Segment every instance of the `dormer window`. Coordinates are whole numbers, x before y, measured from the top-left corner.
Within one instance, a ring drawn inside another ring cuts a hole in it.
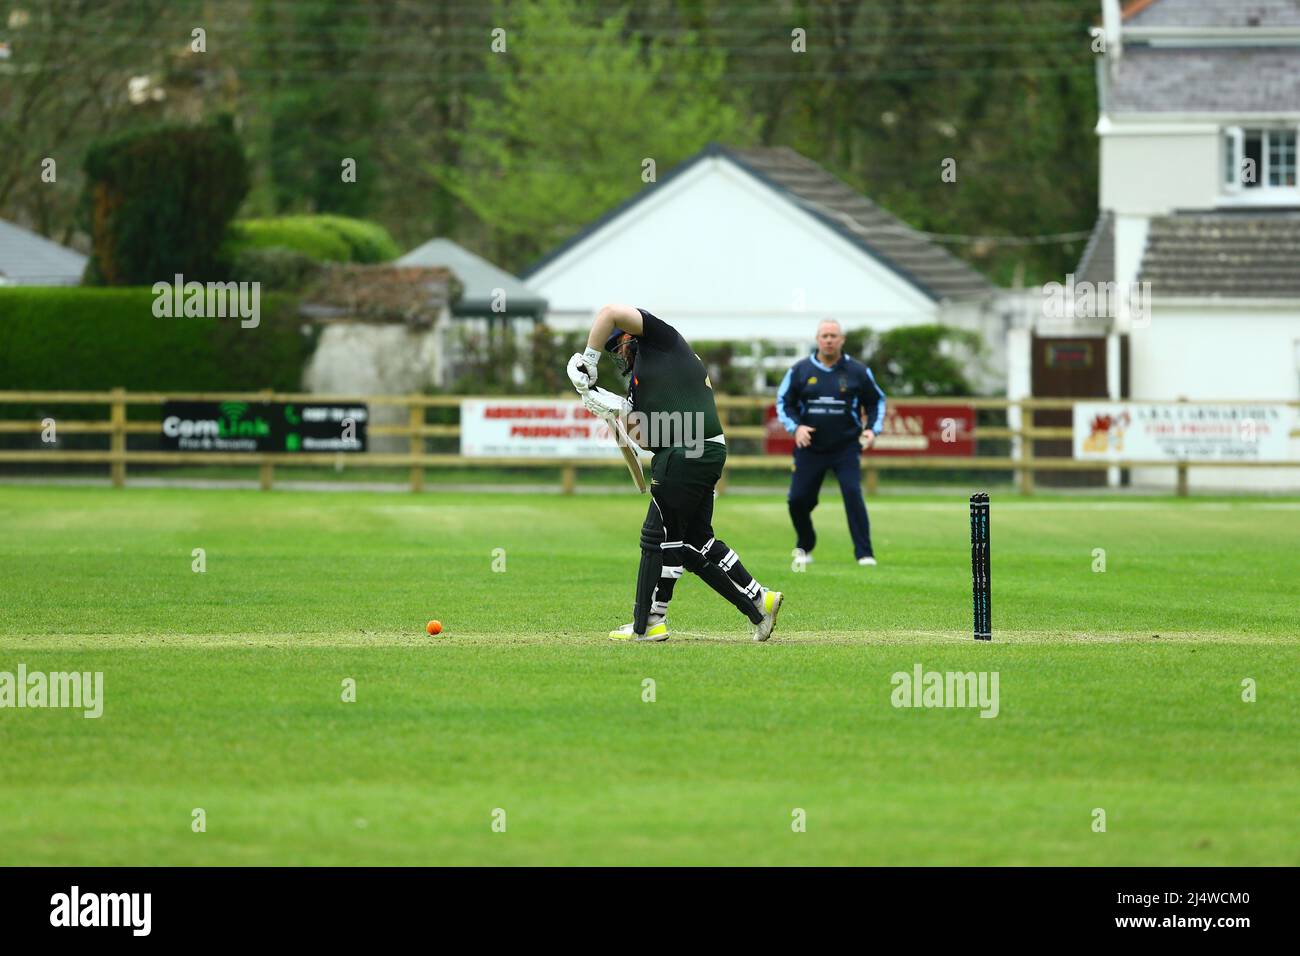
[[[1271,190],[1294,189],[1297,185],[1297,130],[1293,128],[1255,128],[1227,127],[1223,133],[1224,187],[1227,192],[1238,193],[1251,190]]]

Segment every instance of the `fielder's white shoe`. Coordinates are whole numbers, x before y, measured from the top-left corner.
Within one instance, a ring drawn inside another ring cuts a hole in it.
[[[762,642],[768,639],[774,629],[777,615],[783,602],[783,593],[764,589],[763,604],[764,615],[761,621],[754,625],[753,641]]]
[[[861,558],[856,562],[861,566],[876,566],[877,562],[875,558],[871,556]]]
[[[813,563],[814,559],[812,555],[803,549],[795,547],[792,552],[792,556],[795,560],[795,562],[804,565]]]
[[[666,615],[653,615],[648,616],[646,634],[637,637],[633,631],[634,624],[630,622],[617,629],[610,631],[608,637],[613,640],[634,640],[640,642],[659,642],[667,640],[670,636],[670,632],[666,623]]]

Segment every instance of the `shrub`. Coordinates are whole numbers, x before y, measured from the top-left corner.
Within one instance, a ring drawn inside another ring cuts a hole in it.
[[[221,253],[222,238],[249,188],[248,162],[228,117],[206,126],[164,124],[131,131],[93,144],[87,151],[85,162],[86,183],[81,202],[81,217],[93,240],[85,281],[90,284],[121,286],[146,285],[181,274],[191,281],[225,280],[228,266]]]
[[[880,334],[870,342],[861,359],[871,367],[878,382],[887,395],[906,396],[971,396],[975,390],[965,370],[982,354],[983,342],[978,333],[941,325],[900,326]]]
[[[278,247],[242,249],[233,255],[232,276],[233,281],[260,282],[266,290],[300,292],[319,276],[322,266],[319,261],[300,251]]]
[[[337,215],[323,215],[315,217],[325,228],[333,230],[347,242],[351,250],[351,260],[356,263],[371,264],[392,261],[401,255],[400,249],[384,227],[376,223]]]
[[[351,262],[369,264],[390,261],[400,254],[397,245],[382,226],[361,220],[331,215],[299,215],[239,220],[231,225],[228,236],[227,248],[233,256],[249,249],[281,248],[298,251],[320,261]]]

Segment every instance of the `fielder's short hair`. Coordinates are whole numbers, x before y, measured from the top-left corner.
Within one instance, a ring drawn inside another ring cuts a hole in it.
[[[834,324],[841,335],[845,333],[844,332],[842,325],[839,320],[831,317],[827,317],[819,321],[817,329],[820,330],[820,326],[824,324]]]

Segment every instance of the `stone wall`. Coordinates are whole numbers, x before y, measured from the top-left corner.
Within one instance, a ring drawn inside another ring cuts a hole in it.
[[[403,323],[384,323],[353,321],[332,321],[323,326],[317,347],[304,372],[304,386],[307,391],[320,394],[369,395],[403,395],[422,392],[430,386],[439,384],[439,360],[441,352],[441,333],[447,322],[445,317],[431,327],[414,328]],[[405,424],[409,418],[406,406],[381,405],[370,408],[370,424]],[[374,436],[369,439],[368,449],[377,452],[406,452],[409,446],[407,439],[395,436]]]

